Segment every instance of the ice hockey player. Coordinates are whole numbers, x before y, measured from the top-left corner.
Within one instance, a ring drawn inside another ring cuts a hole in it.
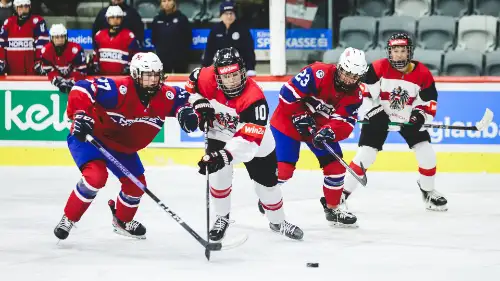
[[[108,176],[107,168],[121,181],[121,189],[113,213],[113,228],[116,233],[136,238],[145,238],[146,228],[139,222],[133,219],[138,208],[143,191],[124,175],[111,163],[106,160],[97,149],[84,140],[87,134],[91,134],[120,162],[145,185],[144,168],[137,152],[151,143],[163,125],[166,117],[176,117],[184,130],[191,132],[198,127],[198,116],[188,102],[189,94],[181,88],[168,86],[162,82],[163,68],[161,61],[154,53],[137,53],[132,59],[130,77],[116,79],[104,78],[91,79],[78,81],[69,94],[67,114],[73,122],[67,140],[71,154],[82,175],[68,199],[62,218],[54,230],[54,234],[60,239],[66,239],[74,224],[79,221],[101,188],[105,186]]]
[[[14,0],[13,4],[16,14],[6,19],[0,32],[0,74],[19,75],[43,75],[41,60],[41,49],[48,43],[49,38],[45,20],[40,16],[31,14],[31,0]]]
[[[332,147],[338,155],[343,156],[339,142],[347,138],[353,130],[357,119],[357,113],[362,101],[362,91],[360,83],[368,68],[364,52],[353,48],[346,48],[341,55],[337,65],[316,62],[303,68],[301,72],[287,82],[281,89],[279,97],[279,103],[271,119],[271,129],[276,143],[279,174],[278,178],[281,185],[292,178],[299,156],[301,142],[305,142],[317,158],[324,175],[323,188],[324,197],[320,200],[327,220],[334,226],[343,227],[356,227],[357,217],[339,206],[344,184],[344,177],[346,170],[323,146],[324,140]]]
[[[125,14],[119,6],[109,6],[105,15],[110,27],[109,29],[104,29],[97,32],[95,36],[93,58],[92,73],[106,75],[127,75],[129,72],[129,63],[134,54],[139,51],[139,44],[133,32],[127,29],[122,27],[123,21]]]
[[[246,77],[246,69],[243,61],[237,50],[233,48],[224,48],[216,52],[213,65],[209,67],[197,68],[192,72],[186,85],[186,90],[191,93],[190,101],[201,118],[200,129],[205,128],[205,124],[209,125],[208,153],[199,162],[199,173],[206,174],[206,168],[210,176],[210,191],[217,218],[209,236],[212,241],[219,241],[223,239],[230,224],[231,197],[233,176],[233,166],[240,163],[244,164],[253,182],[257,194],[267,212],[271,230],[290,238],[300,240],[304,236],[301,229],[285,220],[281,188],[277,184],[277,163],[275,151],[275,144],[271,134],[267,128],[269,108],[263,92],[254,80]]]
[[[382,150],[389,131],[400,129],[399,133],[404,138],[408,145],[415,153],[419,168],[419,178],[417,182],[427,209],[441,211],[447,211],[447,199],[435,190],[436,156],[430,142],[430,136],[427,130],[421,127],[424,123],[432,121],[436,113],[437,99],[438,95],[432,74],[425,65],[417,61],[412,60],[414,48],[412,40],[408,34],[404,33],[392,34],[387,43],[387,49],[388,57],[373,62],[370,66],[365,81],[369,90],[366,95],[374,104],[373,108],[366,113],[365,118],[369,123],[362,126],[359,142],[359,149],[350,166],[357,173],[361,173],[360,162],[367,169],[374,163],[377,153]],[[356,179],[350,175],[346,175],[344,197],[347,199],[357,186]],[[409,122],[404,127],[388,126],[390,121],[399,122]]]
[[[50,36],[50,43],[46,44],[41,50],[42,56],[42,64],[43,72],[47,74],[49,81],[63,93],[68,93],[76,81],[84,79],[86,75],[87,69],[85,57],[83,48],[79,44],[68,41],[67,30],[63,24],[53,24],[49,32]]]

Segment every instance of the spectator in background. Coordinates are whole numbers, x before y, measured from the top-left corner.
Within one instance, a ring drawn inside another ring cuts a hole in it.
[[[0,23],[2,23],[3,24],[6,19],[13,15],[14,9],[13,11],[12,2],[9,0],[0,0]]]
[[[108,22],[109,28],[103,29],[96,33],[94,43],[93,64],[91,69],[93,73],[107,75],[126,75],[130,74],[130,61],[134,54],[139,51],[139,44],[132,31],[124,27],[125,12],[118,6],[109,6],[106,11],[105,16]]]
[[[254,41],[250,33],[250,30],[242,24],[236,19],[235,6],[232,1],[224,1],[220,6],[220,15],[221,21],[213,26],[208,37],[206,48],[202,60],[202,65],[205,67],[212,65],[215,53],[220,49],[232,47],[237,49],[244,60],[247,71],[247,76],[256,76],[255,68],[256,62],[254,48]]]
[[[14,0],[13,4],[16,14],[10,17],[5,21],[0,33],[0,74],[6,73],[10,75],[32,75],[34,74],[43,75],[43,71],[41,63],[41,50],[44,45],[48,43],[49,38],[45,20],[40,16],[31,14],[31,0]]]
[[[161,9],[158,15],[154,19],[152,25],[152,42],[155,46],[156,52],[163,64],[164,73],[188,73],[188,56],[190,49],[192,38],[192,33],[190,24],[188,19],[182,12],[177,9],[177,4],[176,0],[160,0]]]
[[[144,25],[141,17],[135,9],[125,3],[125,0],[110,0],[111,5],[115,5],[119,6],[124,11],[125,15],[123,22],[123,28],[128,29],[133,32],[139,42],[140,46],[144,46]],[[97,32],[103,29],[108,29],[109,25],[105,15],[106,15],[107,8],[103,8],[98,14],[94,22],[92,30],[92,35],[94,39]]]
[[[86,62],[83,48],[79,44],[68,41],[67,30],[63,24],[53,24],[49,32],[50,36],[50,42],[43,47],[41,51],[42,55],[42,65],[44,72],[48,74],[49,81],[63,93],[68,93],[76,81],[84,79],[87,71]]]

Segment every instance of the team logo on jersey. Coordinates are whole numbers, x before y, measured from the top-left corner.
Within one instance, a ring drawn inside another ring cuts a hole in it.
[[[174,93],[171,91],[167,91],[166,94],[167,99],[172,100],[174,99]]]
[[[320,79],[324,77],[325,74],[323,70],[318,70],[316,73],[316,77]]]
[[[393,109],[398,110],[402,110],[405,106],[409,99],[409,95],[408,91],[404,89],[400,86],[398,86],[398,87],[392,90],[390,96],[390,108]]]
[[[240,38],[240,34],[238,32],[234,32],[232,35],[232,39],[234,40],[238,40]]]
[[[38,23],[39,19],[35,17],[33,20],[33,23],[36,24]]]
[[[128,89],[127,88],[125,85],[121,85],[119,88],[119,92],[123,95],[124,95],[126,94]]]
[[[175,17],[173,20],[173,23],[177,23],[178,21],[177,17],[176,19]]]
[[[73,47],[72,49],[72,53],[75,54],[79,53],[78,52],[78,48],[77,47]]]
[[[216,120],[222,127],[231,131],[235,131],[238,124],[238,117],[230,115],[229,113],[224,113],[220,112],[216,114]]]

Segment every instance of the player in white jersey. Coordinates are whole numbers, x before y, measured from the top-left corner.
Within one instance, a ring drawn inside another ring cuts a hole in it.
[[[292,239],[302,239],[303,233],[301,229],[285,220],[281,189],[278,184],[277,161],[275,150],[275,143],[271,133],[267,126],[269,115],[268,105],[262,90],[253,79],[246,77],[246,69],[243,61],[236,49],[232,48],[225,48],[216,52],[213,66],[194,69],[186,85],[186,90],[191,94],[190,101],[201,118],[200,129],[204,128],[205,124],[209,123],[208,142],[208,152],[198,164],[200,173],[205,174],[207,169],[210,176],[210,192],[217,217],[214,226],[210,232],[210,240],[219,241],[223,238],[230,223],[229,216],[231,205],[231,198],[233,174],[233,166],[240,163],[244,164],[249,175],[253,181],[256,192],[265,209],[271,230],[278,232]]]
[[[415,153],[419,168],[419,178],[417,183],[420,188],[426,208],[430,210],[441,211],[447,211],[447,199],[435,190],[436,156],[430,142],[430,136],[427,130],[421,127],[424,123],[432,121],[436,114],[437,100],[438,95],[432,75],[426,66],[420,62],[412,60],[414,47],[410,36],[405,33],[398,33],[391,36],[387,44],[388,57],[373,62],[370,66],[365,81],[369,91],[364,95],[373,102],[373,107],[365,116],[365,120],[370,123],[362,126],[359,142],[359,149],[350,166],[357,174],[362,175],[361,162],[366,169],[374,163],[377,153],[381,151],[389,131],[398,130],[409,146]],[[344,192],[343,196],[345,200],[354,191],[358,184],[355,178],[351,174],[346,174]],[[392,122],[409,123],[402,127],[388,125]]]

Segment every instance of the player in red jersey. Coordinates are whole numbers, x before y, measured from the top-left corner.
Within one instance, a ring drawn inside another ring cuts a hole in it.
[[[16,14],[6,19],[0,32],[0,74],[6,73],[10,75],[32,75],[36,74],[41,75],[43,74],[41,63],[41,49],[48,43],[49,38],[45,20],[40,16],[31,14],[31,0],[14,0],[14,6]]]
[[[233,174],[233,166],[240,163],[244,164],[254,185],[257,194],[267,212],[270,229],[292,239],[302,239],[303,233],[301,229],[285,220],[281,190],[277,183],[277,166],[274,141],[269,131],[266,127],[268,122],[268,105],[262,90],[253,79],[246,77],[246,69],[243,61],[236,49],[232,48],[224,48],[217,52],[212,66],[195,69],[190,76],[185,89],[192,94],[190,100],[201,117],[200,126],[202,130],[207,122],[209,127],[208,152],[198,163],[200,173],[205,174],[207,168],[210,175],[210,191],[215,208],[217,218],[213,227],[210,232],[210,238],[213,242],[222,240],[230,223],[229,216],[231,205],[231,198]]]
[[[74,223],[78,222],[96,196],[98,191],[105,186],[108,176],[107,168],[121,181],[121,191],[118,196],[113,221],[114,230],[119,234],[137,238],[145,238],[146,228],[140,223],[133,219],[138,208],[143,191],[124,175],[91,144],[85,141],[86,134],[91,134],[136,177],[145,185],[144,168],[137,152],[151,143],[163,125],[166,117],[177,117],[182,128],[189,133],[197,129],[198,123],[198,116],[188,102],[189,94],[179,87],[172,87],[162,83],[163,73],[162,63],[154,53],[138,53],[132,59],[130,77],[116,79],[102,78],[77,81],[69,94],[67,114],[73,122],[67,140],[69,149],[75,162],[81,171],[82,177],[73,190],[66,204],[62,218],[54,230],[55,235],[60,239],[66,239]]]
[[[337,65],[316,62],[304,68],[301,72],[284,84],[280,92],[279,103],[271,119],[271,129],[276,142],[279,173],[278,177],[281,185],[292,178],[299,155],[301,142],[305,142],[317,158],[324,175],[323,193],[325,197],[320,200],[324,209],[326,219],[337,226],[356,226],[357,219],[354,215],[339,207],[346,169],[324,148],[322,142],[326,141],[335,150],[338,155],[343,156],[339,143],[350,135],[357,119],[357,113],[362,101],[362,90],[360,86],[360,81],[368,69],[364,52],[353,48],[347,48],[341,55]]]
[[[76,81],[81,80],[85,78],[87,69],[84,52],[83,48],[79,44],[68,41],[67,30],[63,24],[53,24],[49,32],[51,42],[45,45],[41,50],[42,56],[42,66],[43,70],[48,76],[49,81],[63,93],[68,93]]]
[[[432,74],[425,65],[417,61],[412,60],[414,47],[411,39],[408,34],[400,33],[391,36],[387,43],[388,58],[384,58],[373,62],[370,66],[365,81],[368,86],[367,98],[373,102],[373,108],[366,114],[365,118],[369,123],[362,126],[358,151],[350,165],[356,173],[361,173],[360,165],[361,161],[366,169],[374,163],[377,153],[381,151],[389,131],[398,130],[409,146],[415,153],[419,167],[419,179],[417,183],[420,188],[426,208],[430,210],[441,211],[447,211],[447,199],[435,190],[436,156],[430,142],[429,132],[421,126],[426,122],[432,121],[436,113],[437,99],[438,95]],[[348,197],[357,186],[356,178],[346,175],[344,197]],[[400,122],[409,122],[409,125],[402,127],[388,126],[389,121]]]
[[[93,67],[93,72],[104,75],[121,75],[129,73],[129,65],[130,59],[135,53],[139,51],[139,45],[137,39],[132,31],[122,27],[123,19],[126,15],[119,6],[109,6],[105,15],[110,27],[109,29],[104,29],[97,32],[94,39]]]

